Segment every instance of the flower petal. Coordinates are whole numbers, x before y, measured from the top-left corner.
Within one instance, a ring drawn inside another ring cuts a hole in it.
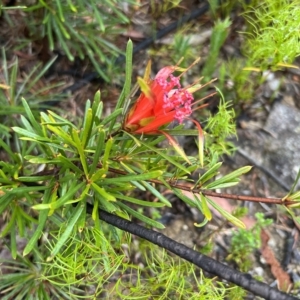
[[[176,67],[172,66],[168,66],[163,68],[156,74],[155,79],[160,79],[158,78],[167,79],[176,69]]]
[[[150,133],[154,131],[156,131],[162,126],[168,124],[174,120],[175,111],[173,111],[166,114],[155,117],[155,118],[152,122],[147,125],[136,130],[135,133],[141,134],[142,133]]]

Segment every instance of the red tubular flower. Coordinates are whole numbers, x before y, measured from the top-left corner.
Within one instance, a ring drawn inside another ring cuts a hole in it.
[[[176,141],[168,134],[160,129],[162,126],[167,125],[176,119],[180,124],[193,113],[191,112],[207,105],[196,106],[202,99],[193,103],[194,99],[192,93],[198,90],[204,86],[196,83],[184,88],[180,86],[180,76],[185,73],[190,68],[200,60],[198,59],[187,69],[183,69],[176,66],[168,66],[160,70],[153,80],[149,79],[149,75],[151,70],[150,62],[147,66],[144,78],[137,78],[141,89],[141,94],[127,115],[123,126],[124,130],[131,133],[138,134],[147,134],[160,133],[164,134],[177,153],[185,159],[189,164],[190,161]],[[197,121],[192,120],[196,125],[198,132],[198,144],[200,165],[203,165],[203,155],[204,135],[200,125]],[[182,71],[181,75],[176,78],[172,73],[176,71]],[[192,109],[192,105],[197,107]],[[208,84],[212,82],[211,80]]]
[[[201,88],[202,86],[198,84],[195,84],[187,88],[182,88],[180,84],[179,77],[175,77],[172,73],[175,71],[187,71],[176,66],[168,66],[160,70],[155,77],[154,80],[149,79],[149,75],[151,66],[149,62],[146,70],[146,74],[144,78],[137,78],[142,92],[136,102],[127,115],[124,124],[124,128],[126,131],[138,134],[149,134],[158,132],[160,127],[168,124],[175,120],[181,123],[185,118],[189,117],[192,112],[191,106],[194,99],[192,93]]]

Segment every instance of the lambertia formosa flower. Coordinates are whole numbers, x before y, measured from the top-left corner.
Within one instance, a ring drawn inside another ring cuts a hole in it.
[[[168,66],[161,69],[157,74],[154,79],[150,79],[151,65],[151,61],[147,65],[144,78],[138,77],[138,81],[141,91],[141,93],[137,100],[126,116],[122,129],[134,134],[154,134],[161,133],[165,135],[171,144],[175,147],[176,151],[183,154],[181,149],[173,138],[160,128],[174,121],[181,123],[190,116],[192,112],[205,106],[206,105],[196,106],[202,99],[193,103],[193,93],[204,86],[198,83],[201,79],[189,86],[182,88],[180,82],[180,77],[189,69],[199,61],[198,58],[189,68],[185,69],[175,66]],[[199,149],[201,146],[203,153],[203,133],[200,124],[196,121],[191,119],[197,127],[199,134]],[[172,74],[177,71],[182,73],[177,77]],[[184,155],[185,159],[187,160],[186,156]]]

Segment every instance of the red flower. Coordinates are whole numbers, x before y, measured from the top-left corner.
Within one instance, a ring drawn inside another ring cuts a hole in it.
[[[202,87],[200,84],[194,85],[187,88],[181,88],[179,77],[175,77],[172,73],[175,71],[187,71],[176,66],[169,66],[164,68],[159,71],[153,80],[149,79],[151,65],[148,64],[145,77],[144,78],[137,78],[142,92],[136,102],[127,115],[124,124],[124,128],[126,131],[138,134],[149,134],[157,132],[161,126],[166,125],[176,120],[180,123],[192,113],[192,102],[194,99],[192,93]]]
[[[162,126],[167,125],[176,119],[180,123],[191,115],[192,111],[206,106],[205,104],[192,109],[192,106],[197,104],[205,98],[193,103],[194,99],[192,93],[198,90],[204,86],[196,83],[184,88],[180,86],[180,76],[185,73],[190,68],[200,60],[198,59],[187,69],[183,69],[176,66],[169,66],[160,70],[153,80],[149,79],[149,75],[151,70],[150,62],[147,66],[144,78],[137,78],[142,92],[136,102],[127,114],[123,127],[125,131],[137,134],[148,134],[159,133],[164,134],[170,143],[179,154],[190,164],[190,161],[176,141],[168,134],[160,129]],[[198,129],[198,144],[200,165],[203,165],[204,134],[200,125],[197,121],[192,120]],[[176,78],[172,73],[176,71],[182,71],[181,75]],[[212,82],[211,80],[208,84]]]

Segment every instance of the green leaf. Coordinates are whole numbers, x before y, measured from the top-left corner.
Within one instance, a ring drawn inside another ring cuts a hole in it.
[[[24,98],[21,99],[24,108],[29,120],[33,127],[39,135],[43,135],[43,133],[41,129],[41,125],[37,122],[28,104]]]
[[[207,220],[210,221],[212,219],[212,215],[210,210],[207,204],[207,200],[205,196],[201,193],[200,195],[201,199],[202,211]]]
[[[57,160],[62,163],[63,163],[63,166],[72,170],[78,175],[79,175],[83,174],[83,170],[76,166],[71,160],[71,159],[64,156],[60,154],[57,155]]]
[[[152,207],[163,207],[166,205],[163,203],[159,202],[145,201],[134,198],[127,196],[126,196],[122,194],[114,194],[115,198],[119,199],[132,203],[143,206]]]
[[[100,169],[99,169],[94,173],[90,179],[91,183],[92,182],[98,181],[98,180],[106,177],[107,170],[102,168]]]
[[[44,120],[45,120],[45,123],[51,123],[51,120],[55,120],[52,117],[52,116],[57,119],[61,121],[60,124],[63,124],[75,129],[77,129],[77,127],[72,123],[66,119],[57,114],[52,111],[49,110],[47,111],[49,115],[48,117],[46,114],[42,113],[40,114],[42,115]],[[54,123],[60,123],[55,121]]]
[[[198,130],[192,129],[164,129],[165,132],[173,136],[198,136],[199,133]]]
[[[1,183],[5,183],[7,185],[14,184],[14,182],[6,176],[6,175],[0,168],[0,177],[1,177],[0,181]]]
[[[64,131],[59,127],[54,126],[50,125],[47,125],[47,128],[51,131],[61,140],[68,145],[76,147],[76,144],[70,136]]]
[[[12,127],[13,130],[17,133],[25,137],[27,137],[41,141],[47,142],[51,142],[52,141],[48,138],[43,137],[37,134],[31,132],[22,128],[18,127]]]
[[[132,209],[124,204],[120,202],[118,202],[118,205],[123,209],[133,216],[140,220],[149,225],[160,229],[164,229],[165,227],[164,225],[141,214],[135,210]]]
[[[92,177],[96,176],[96,174],[94,174],[97,166],[98,165],[100,161],[100,157],[103,151],[105,142],[105,130],[101,129],[99,129],[99,134],[96,141],[96,148],[95,152],[93,156],[93,161],[90,167],[89,172],[89,177],[93,176],[91,177],[94,179],[92,179],[93,181],[98,180]],[[97,173],[100,171],[98,170],[95,172]],[[103,175],[102,173],[101,177]],[[99,176],[98,178],[100,178]]]
[[[10,76],[9,84],[10,88],[8,91],[9,91],[9,97],[10,105],[13,106],[17,105],[15,93],[16,92],[18,88],[17,87],[17,82],[18,64],[18,59],[16,56],[16,62],[17,63],[13,64]],[[3,48],[4,50],[4,47]]]
[[[195,187],[197,187],[199,184],[200,182],[200,186],[207,181],[218,174],[218,169],[221,167],[222,163],[223,162],[219,162],[214,165],[201,176],[197,181],[194,186]]]
[[[90,3],[93,9],[94,16],[96,19],[99,25],[101,31],[104,32],[105,32],[105,26],[103,22],[101,14],[99,12],[97,7],[96,7],[94,2],[92,2]]]
[[[172,189],[172,190],[176,195],[176,196],[182,200],[188,205],[192,207],[197,207],[202,213],[202,207],[199,205],[200,206],[199,208],[197,204],[197,203],[200,204],[199,203],[195,201],[191,200],[191,199],[183,194],[181,190],[177,189]]]
[[[42,176],[25,176],[17,177],[16,179],[21,182],[32,182],[45,181],[50,179],[53,178],[53,175],[46,175]]]
[[[87,184],[85,188],[82,190],[81,194],[78,198],[71,200],[70,200],[65,203],[66,205],[71,204],[72,204],[85,200],[85,199],[89,194],[89,192],[91,184]]]
[[[25,187],[19,186],[21,187],[15,187],[12,189],[6,192],[10,194],[21,194],[34,192],[36,191],[41,192],[49,187],[45,186],[31,186]],[[5,188],[1,188],[0,190],[6,191],[5,190]]]
[[[142,142],[144,141],[139,140],[139,144],[140,143],[145,147],[151,150],[159,155],[165,159],[170,163],[182,170],[188,174],[190,174],[189,170],[185,167],[177,162],[178,161],[173,160],[170,156],[166,154],[160,149],[158,149],[149,145],[149,144]]]
[[[125,169],[128,173],[132,174],[136,174],[135,171],[131,170],[133,169],[131,168],[125,163],[121,161],[120,163]],[[146,191],[145,187],[140,183],[136,181],[131,181],[131,182],[134,186],[142,191]]]
[[[60,0],[56,0],[56,5],[57,3],[56,7],[58,8],[58,15],[61,21],[64,22],[65,22],[64,14],[63,13],[63,9],[61,3],[61,1]]]
[[[125,75],[124,92],[124,98],[128,97],[130,93],[131,86],[132,68],[132,62],[133,48],[133,44],[131,40],[129,39],[127,43],[126,54],[126,71]],[[117,103],[121,106],[118,107],[122,107],[123,105],[123,103]]]
[[[89,108],[86,113],[85,116],[82,135],[81,141],[82,139],[82,144],[83,148],[85,148],[90,137],[92,129],[93,117],[92,109],[90,108]]]
[[[108,201],[104,198],[102,197],[98,197],[97,201],[95,201],[92,216],[94,221],[95,219],[96,221],[96,217],[98,214],[98,206],[100,203],[100,207],[109,212],[114,212],[118,209],[114,204],[114,202]]]
[[[244,223],[243,222],[232,215],[225,210],[208,197],[206,197],[207,202],[213,207],[223,216],[229,221],[238,227],[241,228],[245,229],[246,227]]]
[[[100,187],[95,183],[93,183],[91,184],[95,192],[97,192],[100,196],[104,198],[108,201],[116,201],[116,198],[111,194],[107,192],[106,191],[106,190]]]
[[[294,192],[295,188],[299,181],[300,177],[300,169],[299,169],[295,180],[292,187],[289,192],[283,199],[284,200],[288,198],[289,200],[293,200],[299,197],[300,195],[300,191],[295,193]]]
[[[76,149],[77,148],[80,158],[81,163],[86,177],[88,176],[88,170],[86,158],[84,151],[83,145],[82,145],[77,132],[75,129],[72,129],[72,136],[74,140],[75,144]]]
[[[42,231],[45,225],[47,218],[49,210],[45,209],[39,213],[39,220],[38,225],[34,233],[31,237],[26,246],[23,252],[23,256],[25,256],[31,252],[37,241],[40,237],[42,233]],[[43,203],[46,204],[50,201],[50,194],[51,194],[54,181],[54,179],[49,183],[49,187],[45,192],[43,198]]]
[[[288,198],[288,200],[299,200],[300,198],[300,191],[296,192],[295,193],[290,195]]]
[[[13,229],[14,231],[16,219],[17,214],[17,210],[14,204],[13,209],[13,211],[11,216],[10,217],[8,222],[3,230],[2,229],[1,237],[5,237],[8,233],[8,232],[12,232]]]
[[[239,181],[238,175],[239,176],[250,171],[252,167],[250,166],[246,166],[241,168],[240,168],[220,178],[211,183],[207,184],[208,185],[203,186],[203,189],[213,189],[225,187],[232,186],[238,183]]]
[[[25,129],[31,132],[34,132],[34,129],[33,128],[27,119],[22,115],[20,116],[21,122],[22,122],[24,127],[25,127]]]
[[[38,70],[39,69],[37,68],[35,69],[39,71],[37,72],[39,73],[35,76],[30,76],[28,79],[27,89],[28,91],[32,89],[33,87],[37,86],[37,83],[44,75],[49,69],[57,58],[59,56],[54,56],[51,60],[46,63],[42,69],[43,70]],[[32,124],[37,131],[37,129],[33,123]],[[31,123],[31,119],[29,117],[29,119]],[[39,131],[36,132],[40,133]]]
[[[104,155],[102,160],[103,166],[103,168],[107,169],[108,167],[108,163],[110,152],[112,148],[114,142],[113,138],[109,138],[106,142]]]
[[[16,198],[14,196],[8,193],[4,194],[1,194],[0,209],[0,215],[2,215],[2,213],[3,213],[6,208],[7,210],[8,205]]]
[[[17,157],[12,151],[10,147],[0,138],[0,147],[4,149],[5,151],[10,156],[8,157],[14,161],[17,161]]]
[[[18,230],[20,237],[24,237],[25,228],[24,219],[21,213],[22,209],[18,206],[16,206],[15,209],[17,211],[16,216],[16,224],[18,228]]]
[[[200,228],[204,226],[208,223],[208,219],[204,218],[204,220],[200,223],[194,223],[194,226]]]
[[[104,126],[112,121],[114,121],[110,124],[112,124],[116,123],[114,122],[117,117],[122,113],[122,108],[118,108],[120,109],[115,109],[114,112],[104,119],[102,120],[100,124]]]
[[[169,207],[172,207],[171,203],[156,189],[149,183],[145,181],[143,181],[142,184],[155,196],[165,205]]]
[[[182,149],[174,138],[165,132],[163,131],[158,131],[161,133],[166,137],[170,145],[171,145],[181,158],[183,158],[187,163],[191,165],[191,163],[187,156],[186,155],[183,149]]]
[[[78,219],[77,224],[78,232],[81,233],[84,229],[86,225],[86,209],[84,209]],[[84,206],[86,206],[86,200],[84,200]]]
[[[16,259],[17,257],[17,244],[16,239],[17,233],[16,235],[16,230],[15,226],[12,226],[10,234],[11,232],[10,238],[11,246],[10,253],[13,259]]]
[[[107,178],[103,179],[103,182],[105,182],[105,184],[112,183],[124,182],[135,181],[143,180],[156,179],[162,175],[163,173],[163,171],[154,171],[150,172],[141,174],[131,175],[118,176],[117,178]]]
[[[196,126],[197,127],[198,135],[198,142],[197,144],[198,148],[198,152],[199,160],[201,167],[203,167],[204,161],[204,133],[200,124],[196,121],[192,119],[190,119]]]
[[[98,125],[102,115],[103,106],[103,102],[101,100],[100,102],[101,96],[100,90],[98,90],[95,95],[94,97],[94,101],[92,107],[93,114],[93,118],[94,122]]]
[[[116,105],[114,113],[120,109],[121,113],[123,112],[124,101],[129,94],[131,87],[132,66],[132,64],[133,43],[130,39],[127,44],[126,51],[126,68],[125,81],[123,89]],[[116,117],[115,116],[112,120],[112,121],[108,130],[109,134],[111,132],[114,126],[116,121]]]
[[[82,213],[85,208],[86,210],[84,203],[80,203],[82,204],[78,204],[76,208],[73,212],[65,230],[61,236],[52,250],[50,255],[47,259],[48,262],[52,260],[54,257],[59,251],[63,246],[71,234],[76,223]]]
[[[59,158],[51,158],[53,159],[49,158],[39,157],[29,155],[25,155],[27,156],[23,157],[31,163],[36,164],[48,164],[46,163],[56,164],[61,162]]]
[[[71,199],[76,192],[85,186],[85,182],[82,182],[78,184],[78,182],[74,181],[73,181],[71,185],[67,191],[56,201],[51,203],[45,204],[39,204],[32,206],[33,209],[40,210],[45,209],[49,209],[49,208],[53,210],[57,209],[62,206]]]

